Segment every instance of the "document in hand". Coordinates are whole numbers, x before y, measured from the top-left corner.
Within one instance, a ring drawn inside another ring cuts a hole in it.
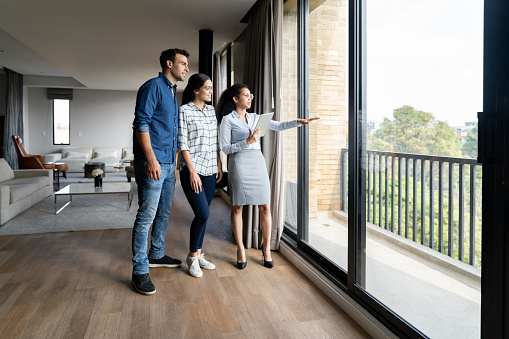
[[[257,123],[253,131],[253,132],[258,128],[260,128],[261,134],[261,136],[265,136],[264,135],[268,129],[268,127],[272,119],[272,117],[274,113],[272,112],[270,113],[266,113],[259,116]]]

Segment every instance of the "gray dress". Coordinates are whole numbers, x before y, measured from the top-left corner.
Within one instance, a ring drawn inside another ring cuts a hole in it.
[[[232,205],[261,205],[270,204],[270,185],[264,157],[259,149],[245,149],[230,155],[228,166],[228,176],[230,188],[230,196]]]
[[[221,147],[223,153],[230,155],[228,166],[228,176],[230,187],[230,196],[232,205],[236,206],[245,205],[261,205],[270,204],[270,185],[265,160],[261,151],[261,147],[259,141],[248,146],[245,140],[249,137],[250,130],[253,131],[259,116],[254,113],[247,113],[247,123],[234,111],[228,115],[223,117],[220,127]],[[297,120],[283,122],[279,122],[272,120],[269,126],[270,130],[280,131],[298,126]]]

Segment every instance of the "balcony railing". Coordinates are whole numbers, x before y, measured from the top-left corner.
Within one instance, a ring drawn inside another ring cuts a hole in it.
[[[480,268],[481,239],[480,199],[477,195],[481,193],[482,166],[474,159],[377,151],[367,151],[366,168],[366,221],[375,225],[454,258]],[[341,191],[343,203],[343,211],[347,212],[347,162],[348,149],[341,149]]]

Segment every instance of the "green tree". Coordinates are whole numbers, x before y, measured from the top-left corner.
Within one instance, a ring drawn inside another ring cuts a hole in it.
[[[467,135],[465,139],[465,142],[462,147],[463,154],[465,157],[476,158],[478,155],[478,128],[476,125]]]
[[[394,110],[394,119],[392,120],[385,118],[380,129],[375,132],[368,140],[368,149],[398,152],[409,153],[438,155],[459,157],[461,154],[461,143],[451,127],[444,122],[436,120],[431,113],[420,111],[406,105]]]

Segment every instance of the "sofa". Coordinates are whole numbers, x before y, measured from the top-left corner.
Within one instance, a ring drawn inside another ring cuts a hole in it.
[[[53,170],[43,169],[13,170],[3,158],[0,158],[0,226],[15,216],[21,213],[45,198],[53,194]]]
[[[123,171],[123,168],[118,168],[119,164],[128,165],[130,161],[134,158],[133,154],[132,147],[126,147],[122,148],[118,147],[64,147],[60,153],[53,153],[44,156],[45,161],[58,162],[66,163],[69,167],[67,172],[83,172],[85,163],[90,162],[101,162],[105,163],[105,172],[116,172]]]

